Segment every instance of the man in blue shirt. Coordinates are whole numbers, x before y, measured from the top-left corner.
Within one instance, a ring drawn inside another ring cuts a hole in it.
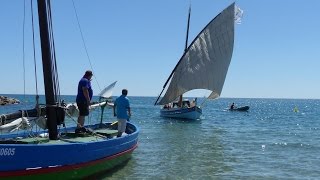
[[[78,87],[78,91],[76,99],[77,105],[79,110],[79,114],[77,127],[75,131],[76,133],[85,132],[86,132],[86,129],[82,126],[84,126],[85,116],[88,116],[89,114],[89,106],[93,95],[93,91],[91,87],[91,82],[90,82],[93,75],[92,71],[88,70],[89,71],[86,71],[84,75],[79,82]]]
[[[118,124],[118,133],[117,137],[121,137],[123,132],[125,132],[126,128],[127,118],[128,120],[131,116],[131,113],[129,99],[126,97],[128,93],[128,91],[127,89],[123,89],[122,91],[122,95],[116,99],[115,103],[113,108],[114,116],[117,116]]]

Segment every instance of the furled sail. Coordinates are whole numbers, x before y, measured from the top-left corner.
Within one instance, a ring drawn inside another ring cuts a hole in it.
[[[113,90],[117,81],[114,82],[102,90],[98,95],[100,98],[104,98],[108,100],[107,101],[99,102],[95,103],[95,102],[89,106],[90,111],[95,109],[95,108],[107,105],[107,107],[113,107],[114,104],[110,101],[112,101],[112,97]],[[78,107],[76,103],[70,103],[66,105],[66,112],[68,116],[74,117],[78,117],[79,115],[79,111]]]
[[[113,90],[115,85],[117,81],[114,82],[102,90],[99,94],[100,97],[109,98],[112,96]]]
[[[172,102],[177,99],[177,97],[188,91],[195,89],[205,89],[213,91],[208,98],[214,99],[220,96],[231,59],[233,50],[234,38],[235,8],[235,3],[233,3],[213,19],[198,35],[189,46],[187,50],[181,58],[175,70],[168,88],[165,95],[158,104],[163,105]]]
[[[32,117],[30,118],[26,117],[22,117],[20,118],[19,118],[9,123],[4,125],[0,125],[0,133],[4,133],[13,132],[19,129],[26,130],[26,129],[30,129],[32,127],[29,121],[38,118],[36,117]]]

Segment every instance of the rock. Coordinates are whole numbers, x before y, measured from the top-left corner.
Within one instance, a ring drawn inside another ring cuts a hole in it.
[[[18,104],[21,102],[17,99],[4,96],[0,96],[0,105],[14,104]]]

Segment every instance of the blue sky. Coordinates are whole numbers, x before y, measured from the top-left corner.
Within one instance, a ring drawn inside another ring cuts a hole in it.
[[[189,39],[189,44],[206,24],[233,1],[229,0],[163,0],[159,1],[141,0],[132,1],[128,0],[104,0],[86,1],[74,0],[89,55],[96,79],[92,82],[95,94],[99,93],[98,82],[101,89],[114,81],[118,81],[114,93],[119,96],[122,88],[128,88],[130,96],[157,96],[160,92],[164,83],[184,51],[188,7],[191,1],[192,9]],[[221,96],[223,97],[262,98],[315,98],[320,99],[320,68],[320,26],[319,15],[320,0],[240,0],[235,2],[244,12],[241,25],[236,25],[234,52]],[[53,0],[52,5],[53,23],[61,93],[67,95],[76,95],[77,84],[84,71],[91,68],[82,41],[71,0]],[[24,93],[22,37],[23,12],[24,0],[0,0],[0,39],[1,83],[0,94],[20,94]],[[26,94],[35,94],[35,82],[32,43],[30,8],[30,1],[26,1],[25,64]],[[38,28],[37,20],[35,24],[36,42],[36,55],[39,93],[43,95],[43,87],[42,70],[39,47]],[[200,96],[208,95],[208,92],[196,91],[189,94]]]

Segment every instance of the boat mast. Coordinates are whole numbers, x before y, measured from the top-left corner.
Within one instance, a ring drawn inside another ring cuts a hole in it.
[[[188,40],[189,28],[190,20],[191,10],[191,6],[190,4],[189,9],[188,19],[187,26],[186,39],[184,53],[188,52],[187,51],[188,45]]]
[[[184,52],[182,57],[183,57],[186,52],[187,52],[188,42],[189,26],[190,21],[191,9],[191,3],[189,7],[188,20],[187,27],[186,40]],[[177,63],[175,67],[168,78],[163,86],[163,88],[154,105],[156,105],[159,99],[165,88],[167,84],[171,78],[173,74],[183,58],[182,58],[181,58],[178,63]],[[182,95],[179,97],[182,98]]]
[[[184,55],[187,51],[188,45],[188,39],[189,29],[190,19],[191,9],[191,5],[190,3],[189,9],[188,20],[187,25],[186,40],[185,44]],[[182,107],[183,95],[181,94],[179,98],[179,103],[178,103],[180,107]]]
[[[37,0],[38,8],[39,25],[40,31],[41,47],[42,57],[43,71],[45,91],[46,105],[47,125],[49,133],[49,139],[54,140],[58,139],[57,138],[58,133],[57,130],[57,110],[56,106],[57,104],[56,97],[54,91],[54,87],[52,65],[52,58],[51,54],[52,54],[50,46],[50,39],[48,27],[48,12],[51,11],[47,9],[48,3],[51,3],[46,0]]]

